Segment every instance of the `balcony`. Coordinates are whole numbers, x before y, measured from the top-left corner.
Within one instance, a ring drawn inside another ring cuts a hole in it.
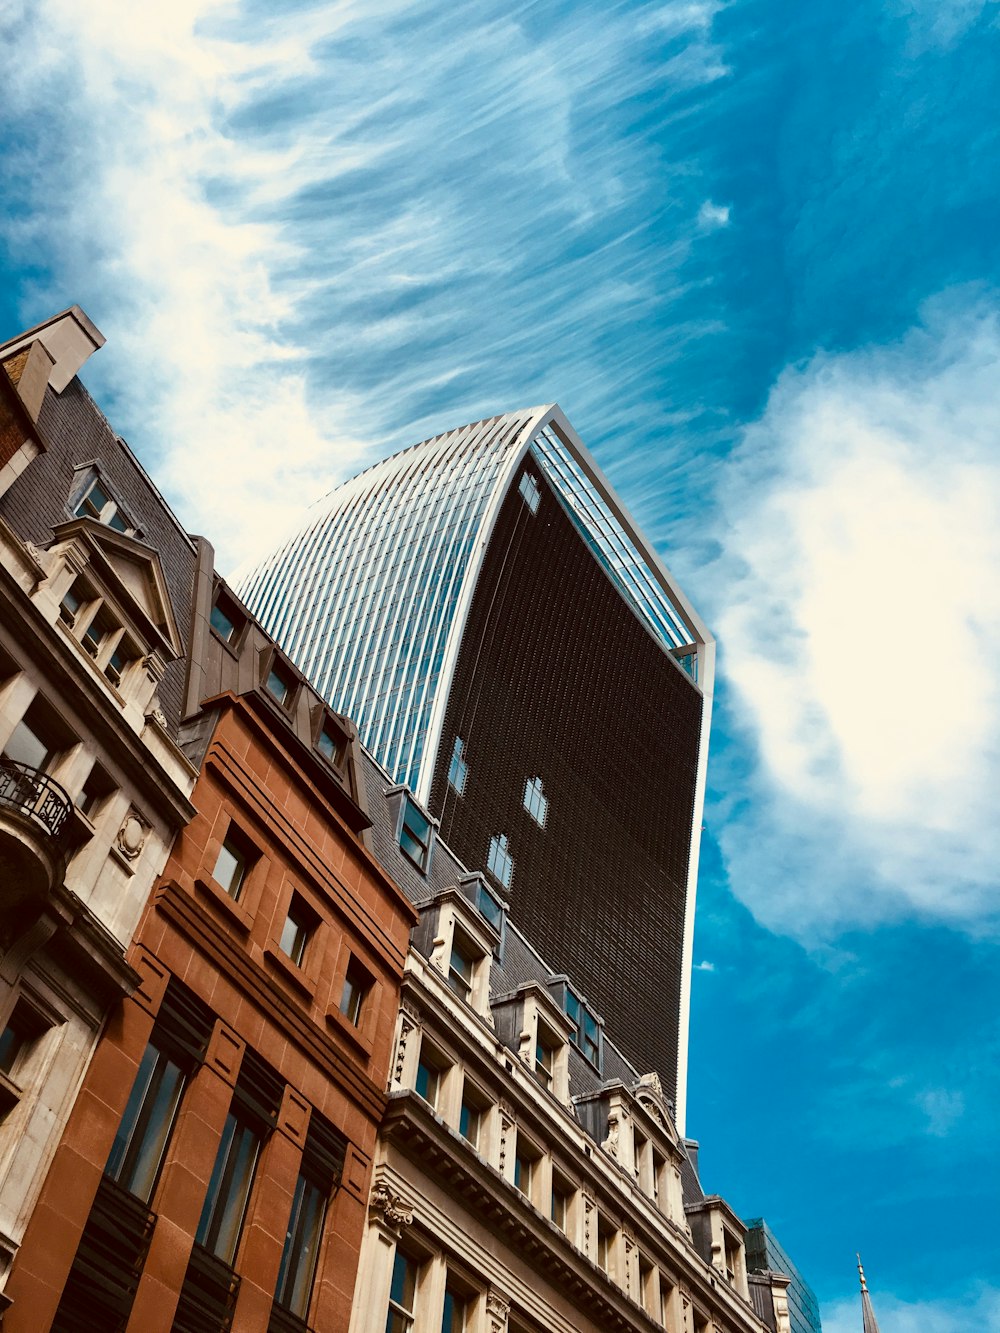
[[[63,876],[66,847],[71,827],[72,802],[63,788],[41,771],[16,761],[0,757],[0,910],[8,933],[25,914],[37,908]]]

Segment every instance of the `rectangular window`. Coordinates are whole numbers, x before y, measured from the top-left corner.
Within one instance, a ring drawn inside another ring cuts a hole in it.
[[[441,1327],[441,1333],[466,1333],[471,1302],[465,1295],[457,1291],[450,1283],[446,1288]]]
[[[524,807],[535,822],[541,827],[545,826],[547,815],[548,800],[544,794],[541,778],[537,776],[526,780],[523,801]]]
[[[104,1172],[145,1203],[151,1198],[173,1128],[186,1080],[185,1071],[152,1041],[146,1048]]]
[[[279,944],[280,950],[298,966],[301,966],[309,941],[318,924],[318,917],[311,907],[297,894],[293,894],[281,935]]]
[[[295,680],[289,669],[277,659],[272,666],[265,683],[266,690],[277,703],[285,708],[290,707],[294,697],[295,689]]]
[[[573,1196],[573,1190],[569,1183],[554,1173],[552,1185],[551,1204],[551,1219],[557,1227],[565,1233],[569,1234],[570,1216],[570,1209]]]
[[[74,743],[74,739],[65,730],[60,728],[55,714],[43,700],[37,696],[14,729],[3,750],[3,757],[38,771],[47,771],[59,753]]]
[[[195,1239],[211,1253],[231,1266],[235,1257],[263,1139],[259,1130],[232,1110],[227,1117]]]
[[[34,1007],[24,999],[18,999],[6,1026],[0,1036],[0,1071],[7,1075],[11,1074],[22,1052],[47,1030],[48,1025]]]
[[[142,1059],[105,1168],[105,1174],[145,1203],[151,1199],[175,1121],[186,1081],[203,1057],[214,1025],[214,1015],[192,992],[172,977]]]
[[[517,1135],[514,1168],[514,1185],[530,1200],[534,1202],[541,1158],[538,1149],[518,1131]]]
[[[346,746],[346,739],[332,721],[328,720],[324,724],[319,733],[316,744],[319,751],[328,761],[336,767],[341,766]]]
[[[607,1274],[612,1276],[613,1250],[616,1230],[599,1215],[598,1222],[596,1263]]]
[[[469,945],[456,934],[453,940],[449,965],[448,984],[451,990],[466,1002],[471,998],[475,965],[478,960],[478,954],[474,954]]]
[[[385,1328],[385,1333],[409,1333],[413,1325],[416,1306],[417,1264],[401,1250],[397,1248],[393,1268],[390,1290],[389,1304]]]
[[[122,677],[130,665],[138,659],[139,655],[138,649],[128,639],[122,638],[112,652],[104,669],[105,676],[116,687],[120,686]]]
[[[261,1149],[268,1134],[274,1126],[284,1087],[282,1079],[258,1056],[247,1047],[244,1053],[230,1111],[225,1124],[195,1237],[196,1243],[227,1265],[233,1264],[240,1239]]]
[[[581,999],[570,987],[566,985],[563,1006],[565,1012],[575,1025],[575,1031],[571,1033],[570,1040],[590,1062],[600,1069],[601,1065],[601,1047],[600,1024]]]
[[[415,1083],[415,1092],[436,1109],[442,1088],[445,1066],[443,1060],[424,1043],[421,1048]]]
[[[503,908],[499,899],[480,881],[477,887],[476,902],[479,911],[485,919],[498,933],[502,931],[503,921]]]
[[[356,1027],[360,1027],[366,1001],[373,984],[373,979],[367,969],[353,955],[348,962],[340,1005],[340,1012]]]
[[[536,481],[530,473],[523,472],[519,482],[519,492],[532,514],[537,512],[540,500],[540,492]]]
[[[239,901],[250,870],[256,857],[256,850],[232,823],[218,855],[212,877],[235,901]]]
[[[345,1153],[345,1140],[315,1109],[312,1114],[293,1200],[274,1299],[277,1305],[304,1320],[307,1315],[329,1197],[341,1176]]]
[[[116,785],[100,764],[95,763],[83,783],[75,803],[78,809],[90,818],[94,816],[105,799],[116,790]]]
[[[464,743],[461,737],[456,736],[454,743],[452,757],[450,763],[448,781],[459,796],[464,794],[468,773],[468,766],[464,756]]]
[[[513,870],[513,860],[509,852],[508,838],[506,834],[499,834],[492,837],[488,848],[487,869],[504,887],[509,888],[511,882]]]
[[[93,594],[87,587],[82,579],[77,579],[65,594],[60,605],[59,614],[61,620],[72,628],[75,624],[77,616],[82,608],[93,599]]]
[[[210,623],[213,630],[228,644],[236,644],[246,623],[246,617],[228,594],[225,589],[220,587],[210,615]]]
[[[98,477],[94,477],[83,493],[74,510],[75,516],[90,518],[105,524],[114,530],[124,534],[132,532],[133,528],[119,505],[112,497],[106,484]]]
[[[466,1079],[463,1089],[463,1096],[460,1112],[459,1133],[473,1148],[480,1149],[480,1141],[489,1104],[486,1098]]]
[[[539,1025],[536,1038],[534,1072],[537,1080],[545,1087],[551,1087],[557,1051],[557,1047]]]
[[[422,872],[426,872],[429,864],[431,825],[427,816],[423,814],[410,798],[406,797],[404,801],[400,837],[400,847]]]

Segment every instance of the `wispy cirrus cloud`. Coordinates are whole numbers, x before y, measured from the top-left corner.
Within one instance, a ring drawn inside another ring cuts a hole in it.
[[[674,170],[661,131],[675,102],[726,73],[710,35],[715,3],[593,4],[548,13],[495,3],[430,10],[404,3],[293,5],[277,14],[249,0],[190,0],[142,14],[124,1],[17,3],[1,22],[3,100],[22,147],[9,161],[20,206],[1,231],[7,252],[34,261],[37,279],[21,295],[25,319],[80,299],[108,336],[108,347],[87,371],[122,431],[156,467],[188,523],[216,539],[224,565],[267,543],[305,504],[370,456],[472,417],[548,398],[575,399],[578,407],[615,397],[616,381],[636,379],[661,357],[653,316],[682,289],[678,276],[698,231],[698,174],[682,148]],[[674,237],[650,263],[645,244],[665,220]],[[622,135],[641,110],[661,118],[654,129]],[[608,357],[622,325],[629,328],[630,346]]]
[[[815,359],[781,377],[760,420],[749,428],[723,479],[719,586],[726,594],[717,616],[734,726],[750,744],[741,754],[742,772],[716,772],[729,820],[720,837],[735,891],[764,923],[814,940],[845,925],[914,913],[977,929],[996,922],[995,873],[999,851],[994,794],[1000,787],[1000,594],[995,573],[1000,564],[1000,465],[995,454],[1000,418],[995,389],[1000,357],[1000,321],[993,301],[964,292],[928,305],[923,324],[895,345]]]

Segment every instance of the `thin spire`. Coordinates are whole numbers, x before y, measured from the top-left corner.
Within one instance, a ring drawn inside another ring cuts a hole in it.
[[[868,1289],[863,1268],[859,1254],[857,1254],[857,1265],[860,1279],[863,1319],[863,1333],[879,1333],[878,1323],[872,1306],[871,1299]]]

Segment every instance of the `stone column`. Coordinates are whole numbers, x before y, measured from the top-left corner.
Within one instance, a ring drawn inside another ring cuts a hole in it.
[[[510,1300],[496,1288],[491,1286],[487,1292],[485,1304],[486,1316],[486,1333],[507,1333],[510,1307]]]
[[[395,1253],[403,1228],[412,1222],[413,1210],[388,1182],[384,1172],[376,1172],[369,1200],[369,1219],[361,1249],[357,1282],[348,1333],[384,1333]]]

